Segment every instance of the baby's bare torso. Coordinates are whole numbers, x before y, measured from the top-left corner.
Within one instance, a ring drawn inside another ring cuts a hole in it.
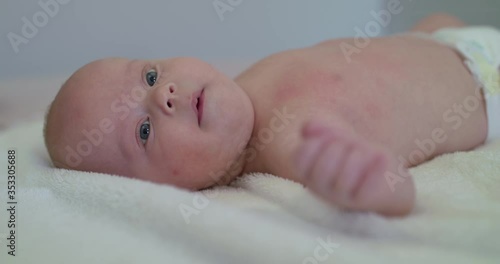
[[[326,41],[312,47],[275,54],[259,62],[236,78],[236,82],[248,93],[254,105],[255,113],[254,135],[258,136],[260,131],[267,130],[254,140],[259,167],[268,172],[293,178],[291,156],[300,142],[300,131],[303,123],[312,119],[339,124],[373,142],[385,146],[397,156],[408,157],[417,147],[414,141],[431,139],[436,129],[443,129],[447,140],[436,144],[436,149],[427,159],[448,152],[471,149],[482,143],[486,137],[487,125],[483,99],[479,98],[480,104],[473,112],[462,106],[468,97],[477,95],[475,82],[456,52],[433,41],[410,36],[396,36],[387,38],[372,39],[368,46],[351,55],[350,63],[341,49],[341,42],[356,46],[352,39]],[[270,121],[277,115],[275,110],[289,116],[288,122],[282,122],[284,129]],[[269,130],[273,132],[272,141]]]

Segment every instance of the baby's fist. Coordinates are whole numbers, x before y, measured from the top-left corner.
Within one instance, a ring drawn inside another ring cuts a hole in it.
[[[348,129],[341,126],[328,125],[315,121],[311,121],[304,125],[302,132],[302,141],[295,155],[295,162],[299,181],[308,187],[319,196],[343,208],[362,210],[371,210],[388,214],[395,214],[407,212],[412,202],[405,203],[402,210],[400,205],[393,203],[394,194],[389,191],[383,175],[388,169],[392,161],[389,152],[358,136]],[[413,192],[409,191],[405,194],[398,193],[395,195],[412,196]]]

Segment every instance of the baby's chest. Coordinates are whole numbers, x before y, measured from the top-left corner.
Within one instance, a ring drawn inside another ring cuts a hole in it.
[[[324,63],[296,65],[273,75],[265,85],[257,104],[256,111],[259,120],[258,127],[264,131],[262,136],[266,136],[270,129],[274,133],[273,136],[282,138],[276,148],[294,150],[296,142],[300,142],[300,135],[303,124],[311,120],[316,120],[328,123],[344,122],[360,133],[372,137],[385,133],[385,130],[395,117],[396,111],[401,87],[406,87],[400,84],[402,78],[395,78],[393,69],[379,69],[375,70],[368,65],[356,69],[352,67],[330,67]]]
[[[296,65],[274,75],[269,84],[264,101],[268,104],[262,108],[272,114],[272,110],[286,108],[303,119],[341,117],[351,122],[361,122],[368,119],[377,119],[385,111],[384,106],[387,102],[387,94],[391,92],[391,85],[385,80],[383,75],[374,75],[365,69],[352,70],[335,68],[326,63],[316,62],[306,63]]]
[[[308,105],[311,103],[318,104],[329,103],[331,104],[335,102],[335,98],[342,96],[345,86],[344,77],[342,73],[335,72],[325,67],[318,63],[298,63],[282,70],[274,75],[268,90],[270,100],[276,105],[298,102]]]

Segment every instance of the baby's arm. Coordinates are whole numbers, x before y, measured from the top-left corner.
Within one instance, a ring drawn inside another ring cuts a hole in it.
[[[291,122],[287,130],[276,136],[260,153],[261,158],[264,162],[264,167],[266,172],[301,183],[318,196],[331,203],[341,208],[352,210],[371,211],[390,216],[398,216],[408,214],[413,208],[415,196],[415,191],[412,178],[405,168],[399,168],[400,165],[389,151],[383,147],[374,144],[352,133],[347,124],[339,121],[327,120],[306,122],[306,120]],[[400,181],[395,186],[390,184],[385,175],[388,170],[397,174]]]
[[[443,13],[438,13],[427,17],[422,20],[415,25],[411,30],[412,31],[422,32],[431,34],[440,29],[445,28],[452,28],[463,27],[467,25],[458,18],[449,14]]]
[[[405,168],[399,168],[395,158],[389,151],[366,140],[341,127],[316,121],[305,123],[302,132],[302,141],[295,153],[295,162],[299,179],[315,193],[326,200],[346,209],[373,211],[386,215],[395,216],[408,214],[413,208],[415,192],[411,176]],[[395,188],[391,188],[386,175],[388,171],[397,172],[402,180]]]

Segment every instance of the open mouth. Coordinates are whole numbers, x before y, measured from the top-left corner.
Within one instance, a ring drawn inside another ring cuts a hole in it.
[[[204,96],[204,89],[201,90],[201,91],[197,93],[197,94],[194,98],[193,103],[196,115],[197,115],[198,123],[200,125],[202,120],[203,114]]]

